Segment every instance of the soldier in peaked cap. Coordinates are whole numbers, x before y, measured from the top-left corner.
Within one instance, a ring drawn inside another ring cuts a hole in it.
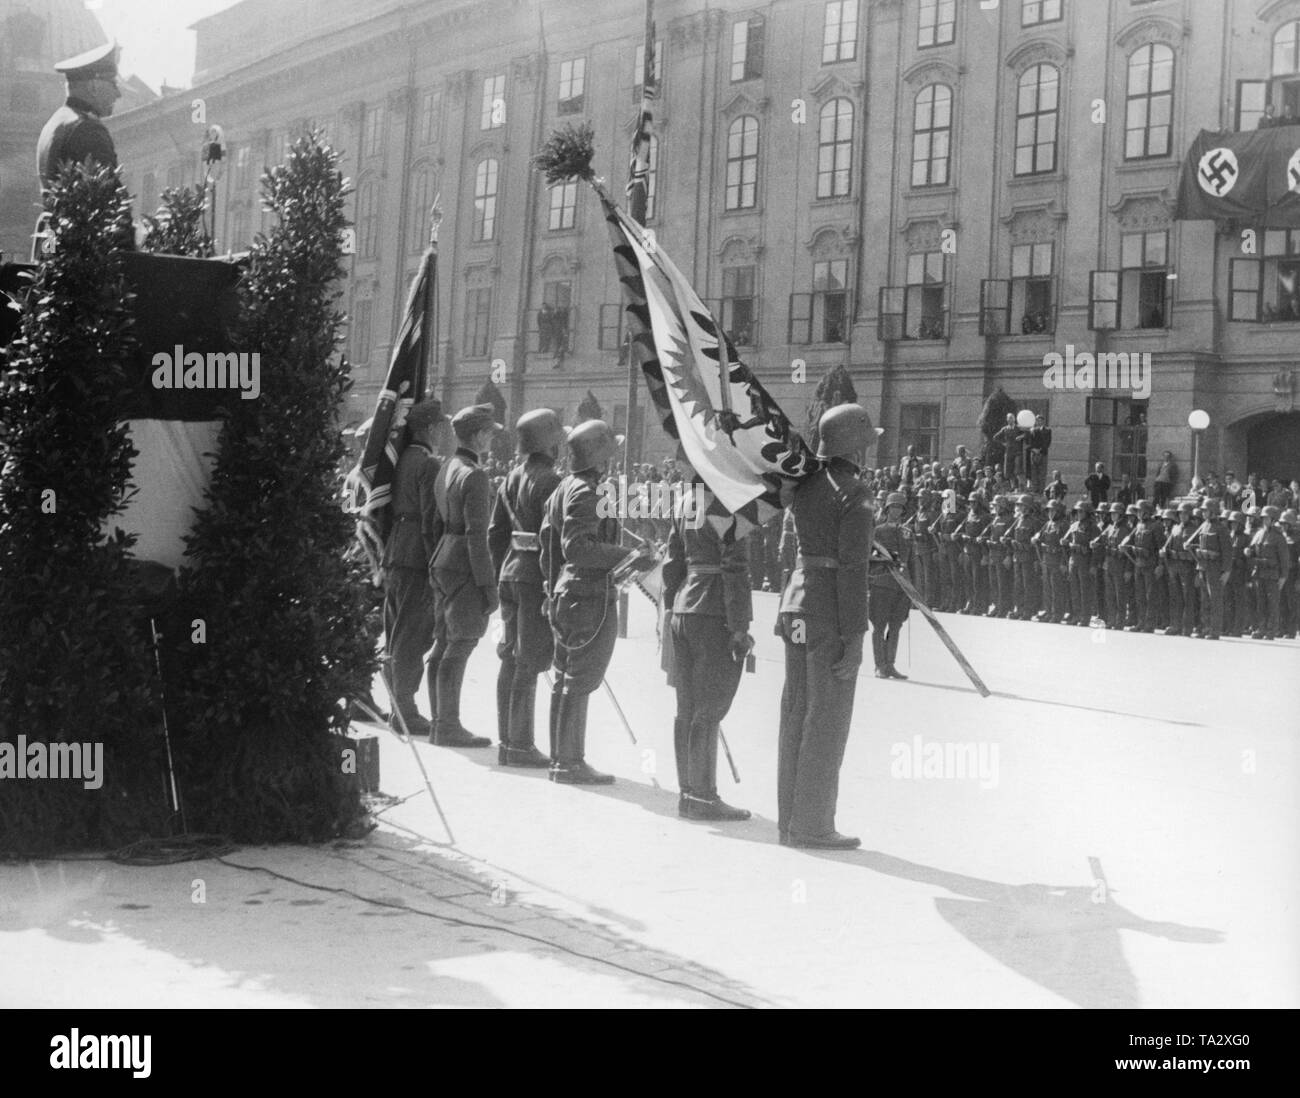
[[[555,467],[565,435],[557,414],[547,408],[526,413],[517,423],[517,451],[525,460],[511,470],[497,493],[488,537],[494,570],[498,578],[502,628],[498,652],[501,662],[497,686],[499,764],[509,766],[548,768],[552,760],[535,747],[535,704],[538,675],[550,666],[554,654],[551,628],[541,609],[544,597],[538,534],[547,500],[562,480]],[[552,694],[552,726],[559,695]]]
[[[778,757],[778,825],[782,841],[795,846],[836,849],[855,849],[861,841],[836,832],[835,819],[840,767],[848,735],[868,618],[868,568],[874,524],[868,488],[859,478],[863,456],[875,445],[879,432],[862,406],[844,403],[828,410],[819,421],[821,470],[799,483],[790,506],[800,551],[781,601],[778,629],[785,642],[786,679],[782,697]]]
[[[57,64],[54,68],[65,76],[68,86],[67,101],[48,120],[38,140],[37,153],[38,169],[43,187],[51,183],[61,164],[89,159],[102,166],[117,167],[117,158],[113,142],[101,119],[110,116],[120,95],[117,84],[117,67],[118,49],[115,44],[106,44]]]
[[[383,558],[385,650],[393,712],[390,719],[394,728],[415,735],[428,735],[431,725],[419,714],[414,698],[424,671],[424,662],[433,647],[435,599],[428,568],[437,544],[437,510],[434,487],[441,465],[435,454],[434,435],[440,422],[445,422],[439,401],[429,400],[413,405],[405,420],[406,443],[395,470],[392,489],[393,525],[385,544]]]
[[[490,481],[479,461],[502,426],[494,421],[492,406],[485,404],[462,408],[451,420],[457,443],[456,452],[444,463],[435,482],[437,547],[430,566],[435,598],[435,645],[429,661],[431,709],[435,715],[431,741],[442,746],[487,747],[491,741],[466,730],[460,720],[460,695],[470,654],[487,629],[488,617],[499,607],[496,578],[488,545],[488,531],[492,501]]]
[[[913,536],[902,523],[902,515],[907,499],[902,492],[888,494],[884,508],[874,532],[874,540],[889,556],[883,558],[877,553],[873,554],[869,569],[869,619],[872,627],[873,653],[876,678],[907,679],[895,666],[900,631],[910,612],[911,602],[893,574],[898,565],[905,569],[909,566],[913,552]]]
[[[541,566],[555,642],[555,691],[559,694],[554,731],[550,780],[565,784],[595,785],[613,783],[614,777],[594,770],[584,760],[589,695],[600,686],[612,657],[618,626],[617,589],[609,574],[629,553],[618,544],[620,533],[617,517],[602,514],[599,485],[618,449],[618,440],[609,426],[601,420],[587,420],[570,433],[567,445],[571,470],[548,499],[540,534]]]
[[[716,771],[720,724],[734,701],[745,659],[754,643],[748,632],[752,614],[748,537],[737,538],[734,524],[722,533],[700,513],[687,514],[683,507],[673,518],[663,567],[664,601],[672,635],[677,706],[674,739],[680,794],[679,815],[693,820],[736,821],[750,818],[750,812],[726,804],[717,793]],[[707,491],[679,445],[677,461],[687,484],[699,485],[708,500]]]

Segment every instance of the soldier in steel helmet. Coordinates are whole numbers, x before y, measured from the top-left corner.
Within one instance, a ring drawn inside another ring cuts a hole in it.
[[[968,599],[959,612],[965,614],[982,615],[987,611],[989,603],[987,586],[986,563],[982,536],[992,519],[983,494],[975,490],[968,497],[969,509],[959,529],[958,540],[961,546],[961,561],[964,589]]]
[[[908,677],[897,670],[896,661],[900,632],[910,612],[911,601],[895,577],[895,570],[910,566],[914,548],[912,532],[901,522],[907,498],[900,491],[887,495],[884,509],[875,528],[874,540],[879,549],[873,554],[869,569],[869,618],[872,630],[875,677],[904,680]]]
[[[565,434],[557,414],[547,408],[526,413],[516,424],[517,452],[524,460],[511,469],[496,494],[489,534],[489,545],[497,578],[503,633],[497,648],[501,661],[497,685],[499,765],[548,769],[552,759],[535,746],[535,706],[538,676],[552,664],[554,638],[542,610],[543,586],[538,535],[546,502],[562,480],[555,467]],[[550,728],[552,737],[559,695],[552,693]]]
[[[1094,507],[1090,499],[1080,499],[1074,509],[1076,516],[1063,538],[1068,560],[1067,569],[1071,608],[1070,621],[1071,625],[1088,626],[1095,613],[1095,586],[1097,570],[1093,546],[1099,536],[1099,530],[1094,519]]]
[[[1277,506],[1267,505],[1260,510],[1261,527],[1255,532],[1246,551],[1252,566],[1252,576],[1256,589],[1256,630],[1254,635],[1257,639],[1272,640],[1278,636],[1280,629],[1280,595],[1290,573],[1290,557],[1285,538],[1275,525],[1282,512]]]
[[[567,442],[570,470],[547,501],[540,537],[541,564],[555,640],[556,689],[560,696],[556,713],[554,753],[549,778],[560,784],[597,785],[613,783],[613,776],[596,771],[585,762],[588,698],[602,683],[613,652],[618,626],[617,589],[610,572],[629,555],[619,544],[620,532],[616,516],[602,513],[600,486],[619,447],[614,431],[602,420],[588,420],[572,430]]]
[[[1010,617],[1020,620],[1033,620],[1041,607],[1041,597],[1038,562],[1033,538],[1041,526],[1041,521],[1035,516],[1033,496],[1021,493],[1014,500],[1015,517],[1011,528],[1004,540],[1012,555],[1013,608]]]
[[[1220,504],[1217,498],[1209,497],[1204,502],[1205,519],[1193,538],[1198,582],[1204,595],[1201,602],[1202,617],[1201,636],[1208,639],[1219,639],[1224,624],[1224,587],[1230,573],[1231,553],[1227,531],[1220,519]]]
[[[864,456],[874,447],[878,434],[864,408],[855,404],[842,404],[828,410],[819,421],[820,443],[818,454],[826,466],[800,483],[790,505],[799,551],[781,602],[778,628],[785,644],[786,679],[782,698],[778,759],[778,825],[782,841],[790,845],[847,850],[861,845],[858,839],[840,834],[835,827],[840,767],[847,740],[868,618],[868,568],[874,524],[868,488],[858,479]]]
[[[956,489],[951,487],[943,490],[939,516],[930,525],[929,532],[938,544],[938,558],[939,610],[943,612],[956,612],[961,607],[961,596],[960,547],[957,539],[964,516]]]
[[[1228,575],[1224,588],[1224,636],[1239,637],[1250,631],[1251,607],[1247,589],[1248,562],[1245,552],[1251,539],[1245,530],[1246,516],[1242,511],[1234,510],[1228,514],[1228,527],[1226,537],[1226,568]]]
[[[1119,547],[1129,533],[1125,505],[1119,502],[1109,504],[1111,521],[1105,530],[1101,544],[1104,579],[1104,619],[1108,629],[1123,629],[1125,624],[1126,599],[1123,579],[1126,563]]]
[[[430,723],[420,715],[415,699],[434,640],[435,599],[428,568],[437,545],[437,511],[434,487],[441,465],[435,454],[435,434],[440,423],[445,423],[438,400],[428,400],[411,406],[404,423],[405,444],[395,470],[392,487],[393,524],[385,543],[381,564],[384,590],[385,661],[389,670],[388,685],[392,710],[390,721],[393,728],[414,735],[429,735]]]
[[[458,448],[443,465],[435,482],[438,542],[430,568],[435,597],[435,645],[429,661],[431,701],[434,719],[431,741],[443,747],[489,747],[492,740],[469,732],[460,721],[461,692],[470,655],[487,630],[488,618],[498,608],[498,590],[488,540],[492,500],[491,484],[480,461],[503,426],[495,422],[491,405],[483,404],[460,409],[451,421]]]
[[[993,502],[994,516],[979,539],[986,561],[986,569],[990,606],[981,608],[993,617],[1006,618],[1012,609],[1012,553],[1006,542],[1014,523],[1012,499],[1006,495],[996,495]]]
[[[1047,503],[1048,516],[1042,527],[1032,535],[1031,541],[1041,555],[1043,582],[1043,603],[1042,620],[1055,624],[1061,623],[1068,610],[1069,604],[1066,549],[1064,539],[1069,527],[1066,517],[1066,505],[1062,499],[1053,496]]]
[[[1194,556],[1186,544],[1198,527],[1193,514],[1195,506],[1190,500],[1183,500],[1177,510],[1177,520],[1167,534],[1162,556],[1170,577],[1169,590],[1170,602],[1168,635],[1192,636],[1196,630],[1195,619],[1196,614]]]
[[[737,537],[734,523],[722,533],[696,508],[678,508],[672,520],[663,567],[665,621],[672,634],[677,711],[674,727],[674,744],[680,793],[679,815],[692,820],[738,821],[750,818],[749,811],[727,805],[718,794],[716,774],[720,729],[738,689],[743,665],[754,643],[749,633],[752,609],[748,537]],[[710,494],[680,445],[676,460],[685,482],[707,509]]]

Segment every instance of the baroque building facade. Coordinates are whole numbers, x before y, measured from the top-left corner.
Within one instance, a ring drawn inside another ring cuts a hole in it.
[[[1190,473],[1193,408],[1211,417],[1200,441],[1200,468],[1300,477],[1300,414],[1295,407],[1300,233],[1172,219],[1182,158],[1199,129],[1254,129],[1266,110],[1300,113],[1300,0],[1001,0],[994,9],[956,0],[656,1],[659,80],[649,228],[730,330],[741,354],[797,422],[825,369],[846,365],[864,403],[885,429],[879,457],[895,461],[908,445],[941,458],[978,441],[975,419],[995,387],[1047,419],[1055,435],[1050,463],[1076,486],[1094,461],[1149,482],[1165,449]],[[263,227],[256,180],[307,126],[318,126],[343,155],[356,238],[344,298],[356,381],[348,418],[357,423],[371,411],[428,232],[428,207],[441,194],[439,321],[434,388],[450,407],[468,403],[490,377],[498,381],[512,419],[529,407],[554,406],[569,423],[589,390],[618,429],[626,431],[628,374],[615,269],[598,203],[584,184],[546,188],[529,159],[557,124],[588,121],[595,129],[597,173],[620,195],[639,106],[644,3],[538,3],[534,0],[388,0],[363,7],[340,0],[247,0],[198,24],[195,85],[111,121],[129,185],[147,211],[164,187],[200,179],[198,148],[206,124],[223,126],[230,155],[215,190],[215,229],[221,248],[239,250]],[[1045,359],[1070,353],[1150,355],[1149,390],[1127,383],[1092,391],[1045,388]],[[658,427],[632,424],[648,459],[670,452]]]

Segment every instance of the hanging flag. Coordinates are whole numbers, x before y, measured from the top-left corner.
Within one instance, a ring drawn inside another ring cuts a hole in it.
[[[638,224],[644,224],[647,212],[650,163],[650,141],[653,119],[653,102],[658,95],[655,74],[655,29],[653,19],[653,0],[647,0],[644,60],[641,76],[642,100],[636,128],[632,141],[628,180],[626,192],[632,217]]]
[[[1181,176],[1175,218],[1179,220],[1230,219],[1245,223],[1250,227],[1300,228],[1300,125],[1282,125],[1246,132],[1200,131],[1186,156]]]
[[[391,502],[392,482],[400,455],[399,442],[409,408],[425,394],[428,350],[433,344],[437,278],[437,235],[442,213],[434,204],[431,239],[409,291],[403,323],[391,357],[388,373],[370,422],[360,462],[347,477],[345,510],[356,518],[356,535],[371,567],[374,580],[378,581],[384,545],[392,522]]]
[[[609,227],[634,350],[667,434],[680,440],[689,460],[716,497],[707,516],[716,526],[729,525],[736,515],[738,535],[767,520],[782,506],[780,491],[783,479],[799,480],[821,466],[780,408],[736,354],[735,349],[707,307],[665,252],[597,187]]]

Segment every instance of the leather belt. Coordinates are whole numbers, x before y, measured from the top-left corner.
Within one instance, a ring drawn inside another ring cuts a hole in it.
[[[712,564],[688,564],[687,569],[687,575],[709,576],[722,575],[722,569],[720,565]]]
[[[520,552],[540,552],[540,547],[538,533],[523,531],[516,531],[511,534],[510,545],[511,549]]]
[[[806,556],[799,554],[796,558],[796,568],[802,570],[814,570],[818,569],[835,570],[839,569],[839,561],[833,557],[817,556]]]

